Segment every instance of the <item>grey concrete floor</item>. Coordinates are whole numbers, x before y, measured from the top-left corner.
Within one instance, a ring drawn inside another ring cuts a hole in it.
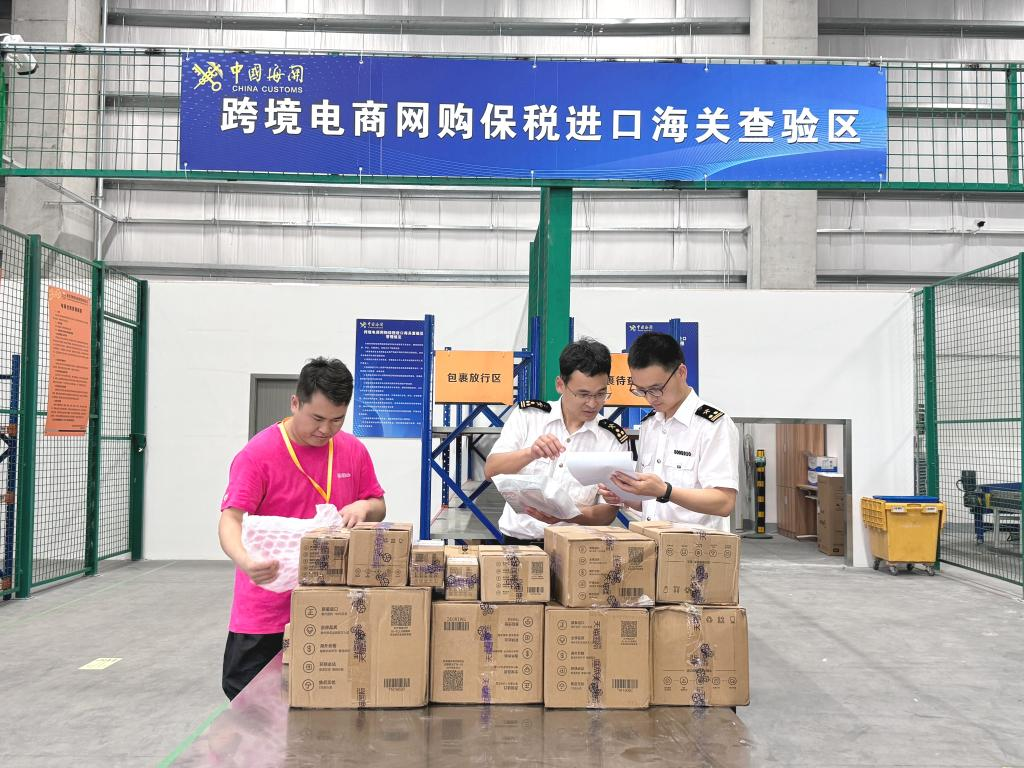
[[[769,542],[745,542],[740,601],[749,609],[752,706],[739,709],[750,766],[1024,766],[1024,606],[1018,589],[950,568],[931,578],[921,573],[898,575],[844,567],[838,559],[821,556],[813,545],[777,537]],[[107,563],[100,575],[41,591],[31,599],[0,604],[0,702],[9,723],[0,740],[0,766],[156,766],[223,709],[219,673],[232,581],[227,563],[189,562]],[[78,669],[98,657],[123,659],[102,672]],[[719,765],[710,755],[699,764]]]

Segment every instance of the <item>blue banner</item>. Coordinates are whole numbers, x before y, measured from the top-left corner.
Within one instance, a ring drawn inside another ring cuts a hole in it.
[[[542,179],[770,181],[879,181],[885,179],[887,154],[886,75],[879,67],[824,65],[695,64],[377,57],[197,52],[183,56],[180,113],[180,168],[186,170],[251,171],[360,175]]]
[[[356,326],[355,380],[353,434],[359,437],[417,438],[421,435],[422,413],[424,346],[424,321],[358,319]]]

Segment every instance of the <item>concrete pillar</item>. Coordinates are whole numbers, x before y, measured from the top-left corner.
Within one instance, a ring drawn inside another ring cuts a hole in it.
[[[817,193],[813,191],[785,191],[766,190],[748,192],[749,254],[748,287],[771,289],[813,289],[816,283],[816,263]],[[767,57],[810,56],[818,54],[818,0],[751,0],[750,53]]]
[[[26,150],[35,147],[58,152],[43,155],[42,163],[48,166],[67,167],[72,149],[92,151],[96,128],[85,125],[87,115],[95,116],[98,105],[96,84],[84,80],[89,76],[88,57],[82,57],[78,64],[66,64],[58,78],[69,86],[45,97],[46,122],[10,136],[7,144],[15,160],[27,165],[40,163],[39,155]],[[81,256],[93,257],[94,216],[92,211],[30,177],[8,177],[3,212],[6,225],[23,232],[40,234],[44,241]],[[11,32],[21,35],[27,42],[65,42],[94,43],[100,40],[101,0],[13,0]],[[95,179],[63,177],[53,179],[81,197],[92,200],[96,187]],[[53,70],[59,66],[57,56],[52,55],[40,58],[37,74],[25,77],[57,77]],[[9,110],[25,109],[18,97],[19,90],[17,82],[11,84],[12,97]],[[32,116],[38,121],[44,113],[35,108]]]

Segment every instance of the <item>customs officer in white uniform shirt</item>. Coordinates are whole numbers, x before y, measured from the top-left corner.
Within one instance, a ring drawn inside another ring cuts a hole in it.
[[[628,361],[634,394],[647,399],[653,410],[641,422],[638,443],[637,479],[621,473],[613,474],[612,481],[623,489],[645,498],[642,503],[629,502],[628,506],[640,512],[641,520],[661,520],[706,526],[725,531],[730,530],[730,517],[735,507],[738,484],[738,431],[732,420],[721,410],[703,401],[687,383],[683,352],[677,340],[667,334],[649,332],[638,337],[629,350]],[[605,501],[620,505],[623,501],[612,488],[601,485],[600,489]]]
[[[550,476],[559,481],[579,507],[580,513],[570,524],[607,525],[614,520],[617,507],[599,500],[597,486],[582,486],[565,468],[564,454],[578,451],[629,451],[628,437],[620,426],[601,417],[602,408],[609,397],[611,358],[608,347],[594,340],[585,338],[567,345],[560,355],[556,389],[561,398],[553,401],[522,401],[511,413],[489,455],[485,465],[485,476],[489,479],[498,474],[541,474]],[[549,525],[564,522],[528,507],[529,514],[519,514],[506,504],[498,524],[506,543],[542,543],[545,528]]]

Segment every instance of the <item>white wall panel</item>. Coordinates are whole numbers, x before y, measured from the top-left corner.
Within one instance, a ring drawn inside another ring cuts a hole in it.
[[[417,318],[428,312],[437,316],[436,346],[464,349],[510,349],[522,345],[526,296],[524,288],[435,286],[291,284],[151,281],[149,427],[147,460],[145,553],[151,559],[220,558],[216,537],[217,512],[231,458],[246,443],[250,373],[294,373],[310,355],[331,354],[352,362],[356,317]],[[641,289],[579,288],[571,296],[577,331],[621,348],[626,320],[668,318],[682,314],[701,323],[702,395],[733,416],[756,418],[852,419],[853,497],[880,491],[897,494],[912,492],[913,364],[911,302],[907,295],[876,292],[692,291],[645,287]],[[391,519],[418,522],[419,444],[417,440],[366,440],[386,492]],[[807,368],[805,350],[792,342],[813,324],[833,341],[817,349],[815,365]],[[856,566],[869,563],[863,532],[855,516],[853,542]]]

